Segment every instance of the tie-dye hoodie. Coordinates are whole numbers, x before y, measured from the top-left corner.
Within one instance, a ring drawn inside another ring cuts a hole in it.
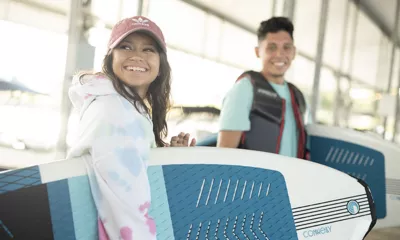
[[[93,197],[98,211],[99,221],[99,239],[121,240],[130,240],[134,239],[149,240],[156,239],[155,222],[148,215],[150,204],[150,189],[147,172],[147,164],[150,148],[155,147],[154,135],[152,129],[152,123],[147,114],[138,112],[132,104],[116,92],[110,80],[103,76],[93,75],[85,75],[79,79],[74,79],[73,84],[69,91],[69,96],[73,106],[80,112],[80,120],[77,140],[69,152],[67,159],[81,157],[86,164]]]

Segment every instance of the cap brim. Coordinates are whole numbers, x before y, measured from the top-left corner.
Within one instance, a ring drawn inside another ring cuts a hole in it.
[[[152,31],[147,28],[136,28],[129,31],[128,31],[122,35],[116,40],[115,40],[113,44],[109,46],[109,49],[113,49],[125,38],[129,35],[135,32],[143,32],[150,35],[157,43],[164,52],[167,50],[165,45],[164,45],[162,40],[157,37],[156,33]]]

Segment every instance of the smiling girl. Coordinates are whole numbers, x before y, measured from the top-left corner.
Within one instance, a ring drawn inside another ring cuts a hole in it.
[[[83,158],[86,164],[93,197],[97,208],[99,219],[99,239],[121,239],[125,240],[138,239],[156,239],[155,223],[148,213],[150,205],[150,190],[147,172],[147,164],[150,148],[168,146],[162,139],[167,134],[166,114],[170,104],[171,69],[167,59],[164,37],[159,27],[152,21],[144,17],[133,17],[122,20],[113,27],[108,46],[108,52],[104,59],[102,72],[94,74],[80,74],[74,77],[74,84],[68,92],[72,103],[80,112],[80,118],[78,140],[71,149],[67,158]],[[182,143],[183,137],[178,137]]]

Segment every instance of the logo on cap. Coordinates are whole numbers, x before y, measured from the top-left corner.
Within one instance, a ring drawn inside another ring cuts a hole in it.
[[[140,25],[144,26],[149,27],[148,21],[149,23],[149,21],[145,19],[145,20],[139,17],[138,19],[132,19],[133,23],[134,21],[133,25]]]

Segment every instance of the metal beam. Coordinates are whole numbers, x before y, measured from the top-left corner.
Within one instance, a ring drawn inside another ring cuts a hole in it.
[[[359,7],[358,2],[356,2],[355,7],[354,13],[355,15],[352,23],[352,27],[351,29],[353,34],[351,35],[350,50],[349,59],[350,57],[349,66],[349,76],[353,76],[353,64],[355,55],[356,43],[357,32],[359,16]],[[349,117],[352,110],[352,102],[350,105],[346,106],[346,127],[348,127]],[[350,91],[354,82],[354,78],[350,77],[349,78],[349,86],[348,90],[345,94],[349,94]],[[372,88],[374,89],[377,87],[373,86]]]
[[[138,0],[138,4],[137,15],[140,16],[142,15],[143,9],[144,0]]]
[[[359,7],[360,6],[356,5],[354,12],[355,15],[352,24],[352,36],[350,44],[350,50],[349,73],[351,77],[353,74],[353,64],[355,55],[356,43],[357,34],[359,17]]]
[[[136,15],[141,16],[148,16],[149,10],[149,0],[138,0],[138,14]]]
[[[391,39],[392,43],[396,43],[398,40],[397,31],[398,31],[400,12],[400,1],[397,1],[396,6],[396,10],[394,26],[392,30]],[[387,92],[390,92],[390,90],[392,87],[392,81],[394,64],[396,48],[395,44],[392,44],[391,54],[390,59],[391,64],[390,65],[389,76],[389,80],[387,90]]]
[[[316,119],[316,114],[318,106],[319,98],[320,75],[321,69],[323,65],[322,63],[323,61],[323,54],[325,38],[326,28],[328,16],[329,2],[329,0],[322,0],[320,14],[318,36],[317,49],[317,53],[315,61],[315,69],[313,87],[312,97],[311,104],[311,117],[314,122]]]
[[[277,0],[272,0],[271,17],[272,16],[273,18],[276,14],[277,2]]]
[[[399,108],[399,97],[400,79],[400,67],[399,70],[399,78],[397,82],[396,88],[396,96],[395,107],[394,126],[393,133],[392,142],[395,142],[396,140],[397,128],[398,130],[399,113],[400,109]],[[397,2],[396,13],[396,21],[394,25],[396,26],[396,27],[400,25],[400,21],[399,17],[400,13],[400,4],[398,0]],[[397,32],[394,32],[393,37],[394,39],[397,38]],[[394,65],[394,60],[396,59],[392,58],[393,61],[391,65]]]
[[[68,122],[71,110],[71,105],[70,101],[68,97],[68,90],[70,86],[74,72],[76,71],[77,54],[78,50],[78,45],[83,34],[83,27],[81,23],[83,22],[82,5],[81,0],[71,0],[70,7],[68,15],[69,20],[68,37],[68,43],[66,63],[65,73],[62,90],[61,111],[61,118],[60,131],[58,140],[56,148],[56,159],[61,159],[65,158],[67,147],[66,141]]]
[[[394,66],[395,60],[396,46],[394,43],[398,41],[397,31],[398,29],[399,23],[400,3],[399,1],[397,1],[396,6],[395,19],[394,26],[392,30],[391,39],[393,44],[392,45],[390,60],[390,64],[388,80],[389,80],[388,85],[386,92],[389,94],[392,87],[392,82]],[[386,133],[387,123],[388,117],[384,117],[383,124],[384,129],[382,135],[384,138]],[[396,126],[396,121],[395,124]]]
[[[295,6],[296,0],[285,0],[283,10],[283,16],[285,16],[289,18],[292,22],[294,20],[295,8]]]
[[[349,24],[348,22],[350,10],[350,3],[346,1],[346,6],[344,18],[344,24],[342,34],[342,43],[340,55],[339,65],[339,69],[343,69],[344,60],[345,56],[346,42],[348,35],[348,28]],[[338,126],[339,124],[339,112],[340,103],[343,102],[342,99],[342,95],[340,87],[341,78],[341,74],[335,74],[336,78],[336,87],[335,100],[333,112],[333,118],[334,126]]]

